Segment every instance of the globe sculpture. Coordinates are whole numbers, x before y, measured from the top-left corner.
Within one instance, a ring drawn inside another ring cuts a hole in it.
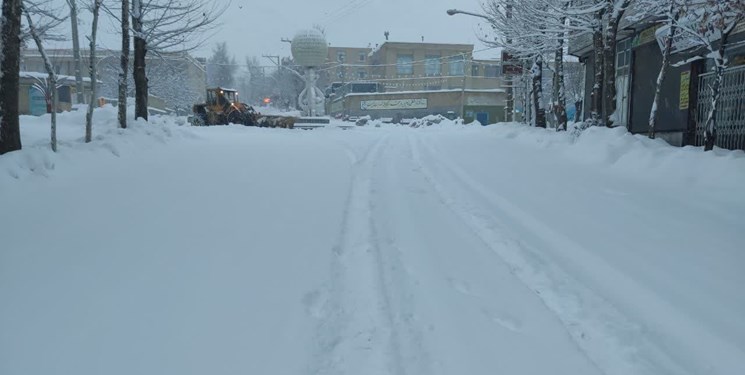
[[[324,94],[316,85],[318,78],[316,68],[323,65],[326,61],[328,52],[328,48],[327,43],[323,34],[316,30],[304,30],[297,33],[293,39],[291,45],[291,50],[294,61],[304,69],[305,88],[299,96],[299,104],[307,116],[319,116],[324,114]]]

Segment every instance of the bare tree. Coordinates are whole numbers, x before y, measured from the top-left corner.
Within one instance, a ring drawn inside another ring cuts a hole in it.
[[[9,152],[22,149],[19,121],[19,103],[18,99],[19,83],[21,37],[22,0],[3,0],[2,7],[1,27],[2,49],[0,53],[0,85],[2,89],[0,93],[0,155]]]
[[[97,101],[97,95],[96,46],[96,42],[99,16],[100,10],[103,0],[94,0],[91,9],[93,15],[92,28],[90,37],[88,38],[90,43],[90,59],[89,74],[91,82],[90,100],[88,105],[88,109],[86,115],[86,121],[85,142],[88,143],[92,141],[92,129],[93,111]]]
[[[121,70],[119,74],[118,87],[118,119],[119,127],[124,129],[127,128],[127,106],[128,78],[130,47],[129,0],[122,0],[121,18],[120,22],[121,26],[122,50],[121,48],[120,64]]]
[[[201,46],[210,35],[207,31],[231,3],[223,2],[219,5],[198,0],[132,0],[132,28],[134,40],[134,69],[133,73],[135,88],[135,117],[147,120],[148,116],[148,80],[146,70],[146,54],[150,51],[156,54],[167,52],[185,52]]]
[[[535,126],[546,127],[546,120],[543,95],[543,74],[546,57],[553,55],[554,61],[558,57],[561,63],[553,65],[555,86],[553,100],[557,102],[555,107],[560,108],[566,107],[562,100],[563,92],[560,88],[563,84],[563,50],[565,35],[565,16],[552,10],[560,0],[535,0],[518,2],[510,1],[492,0],[484,4],[484,10],[497,37],[493,39],[482,39],[486,44],[496,47],[507,48],[511,55],[522,60],[530,62],[530,75],[531,87],[529,91],[531,94],[532,122]],[[560,127],[566,128],[566,115],[564,114]]]
[[[664,43],[661,45],[662,49],[662,61],[656,82],[655,93],[648,121],[648,136],[653,139],[656,137],[656,125],[658,108],[661,94],[661,89],[669,66],[673,43],[677,33],[677,22],[684,9],[683,0],[638,0],[639,8],[643,10],[631,18],[634,21],[649,17],[655,20],[666,28]]]
[[[235,82],[235,76],[238,66],[234,57],[230,55],[227,43],[225,42],[221,42],[216,44],[212,51],[213,53],[209,60],[209,64],[212,68],[208,77],[209,85],[213,87],[219,86],[222,87],[233,87]]]
[[[31,13],[40,15],[47,20],[45,30],[49,30],[65,20],[56,17],[55,12],[43,8],[42,5],[26,0],[22,6],[28,26],[28,33],[33,39],[40,53],[43,60],[45,69],[48,75],[47,94],[51,103],[51,138],[50,143],[53,151],[57,152],[57,133],[56,135],[57,124],[56,117],[58,104],[58,100],[57,89],[58,91],[57,76],[54,67],[49,58],[43,45],[41,30],[36,27]]]
[[[619,24],[632,0],[604,0],[605,5],[605,9],[603,13],[604,40],[603,51],[603,77],[605,81],[603,88],[603,118],[609,128],[613,125],[615,116],[616,104],[616,44]]]
[[[82,62],[80,54],[78,23],[78,13],[77,0],[66,0],[70,10],[70,16],[73,49],[74,69],[76,84],[76,101],[80,104],[84,103],[84,86],[82,72]]]
[[[139,118],[148,119],[148,81],[145,69],[146,64],[145,59],[147,51],[147,45],[143,22],[144,17],[142,0],[132,0],[132,12],[131,12],[134,41],[134,60],[133,75],[135,87],[135,119]]]

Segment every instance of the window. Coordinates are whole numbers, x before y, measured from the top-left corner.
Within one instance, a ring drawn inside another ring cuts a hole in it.
[[[472,68],[471,76],[478,77],[479,75],[479,65],[474,64],[473,63]]]
[[[621,68],[626,67],[630,64],[631,60],[631,38],[623,41],[618,42],[616,49],[617,51],[617,68]]]
[[[337,54],[337,61],[342,63],[345,62],[346,56],[346,52],[342,51],[338,51]]]
[[[449,75],[454,76],[465,75],[465,63],[463,54],[457,56],[453,56],[449,58]]]
[[[357,71],[358,80],[359,79],[365,79],[366,77],[366,71],[361,69]]]
[[[431,55],[426,56],[425,71],[426,76],[437,76],[441,74],[440,60],[440,56]]]
[[[500,67],[497,65],[486,65],[484,69],[484,76],[486,77],[493,78],[498,77],[501,72],[500,71]]]
[[[359,55],[359,62],[365,62],[366,57],[366,53],[364,52],[360,52]]]
[[[59,102],[70,103],[72,102],[71,97],[72,97],[71,92],[71,87],[66,85],[58,88],[57,91],[58,100]]]
[[[413,55],[397,55],[397,75],[413,75]]]

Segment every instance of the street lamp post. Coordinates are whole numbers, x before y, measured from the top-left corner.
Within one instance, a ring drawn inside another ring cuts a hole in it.
[[[511,74],[505,74],[508,78],[506,94],[507,95],[506,102],[505,111],[506,113],[505,120],[510,122],[513,121],[513,117],[514,115],[513,110],[514,106],[513,93],[513,78]],[[484,19],[490,22],[493,20],[482,14],[456,9],[447,9],[447,14],[451,16],[458,14],[462,14],[475,17]],[[510,18],[511,16],[511,5],[507,5],[507,17]],[[502,61],[503,66],[506,61]]]
[[[481,14],[456,9],[449,9],[448,11],[447,9],[447,14],[451,16],[457,14],[463,14],[485,19],[489,21],[491,20],[486,16]]]

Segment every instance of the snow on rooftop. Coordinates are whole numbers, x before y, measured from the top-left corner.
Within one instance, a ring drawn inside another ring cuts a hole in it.
[[[350,93],[345,96],[361,96],[380,95],[403,94],[401,95],[410,94],[418,94],[441,93],[447,92],[449,93],[456,92],[481,93],[500,93],[507,92],[503,89],[468,89],[464,90],[460,89],[445,89],[443,90],[423,90],[401,91],[373,92],[375,93]]]
[[[19,77],[24,78],[46,79],[49,76],[48,73],[38,72],[22,71],[19,73]],[[73,76],[57,74],[58,81],[75,81],[75,77]],[[84,75],[83,80],[85,82],[91,82],[90,77],[85,77]],[[97,82],[101,82],[100,80]]]

